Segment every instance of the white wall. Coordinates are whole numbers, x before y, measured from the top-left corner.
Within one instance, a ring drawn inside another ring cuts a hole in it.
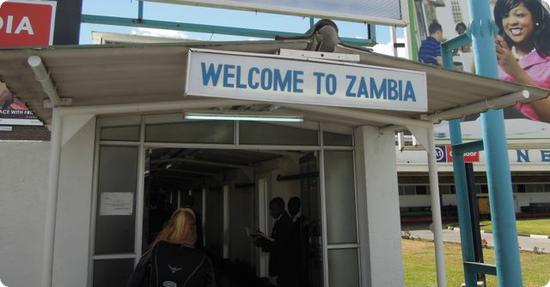
[[[404,286],[402,253],[400,231],[400,218],[396,162],[394,146],[394,133],[390,131],[382,132],[377,128],[364,126],[356,129],[356,166],[359,220],[361,240],[361,254],[362,262],[363,286]]]
[[[90,233],[90,225],[94,153],[95,119],[88,116],[72,116],[63,118],[63,137],[66,141],[62,147],[59,185],[57,218],[55,238],[53,286],[62,287],[87,286]]]
[[[48,183],[49,142],[0,142],[0,278],[6,286],[39,286],[41,275],[42,249],[43,244],[45,217],[45,203]]]

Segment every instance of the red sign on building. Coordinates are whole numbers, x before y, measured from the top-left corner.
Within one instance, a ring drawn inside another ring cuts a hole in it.
[[[56,3],[55,1],[34,1],[14,0],[0,1],[0,47],[35,46],[47,46],[53,43]],[[9,125],[39,126],[43,123],[29,110],[27,106],[11,93],[4,83],[0,82],[0,125]]]
[[[54,30],[56,1],[30,1],[10,0],[0,5],[0,47],[29,46],[47,46],[52,44]]]
[[[478,162],[480,161],[479,157],[479,152],[469,152],[464,154],[464,162],[467,163],[471,163]],[[447,162],[451,162],[453,161],[452,150],[452,146],[450,145],[445,145],[446,147],[447,158]]]

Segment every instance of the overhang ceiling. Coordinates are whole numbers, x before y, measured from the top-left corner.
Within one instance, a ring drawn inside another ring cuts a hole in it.
[[[56,46],[45,48],[0,49],[0,80],[6,83],[9,89],[26,103],[40,119],[47,123],[51,120],[51,108],[45,108],[43,102],[47,97],[27,63],[27,58],[32,55],[40,56],[51,75],[60,97],[72,98],[72,106],[90,106],[120,104],[183,101],[187,55],[190,48],[197,48],[254,53],[273,54],[280,49],[305,49],[307,41],[248,41],[243,42],[198,42],[163,44],[135,44],[120,46]],[[426,72],[428,85],[428,115],[483,101],[526,89],[534,96],[550,96],[550,91],[477,76],[378,54],[348,47],[339,47],[336,52],[356,54],[360,55],[360,63],[365,64]],[[422,113],[390,111],[369,111],[418,119]],[[321,115],[309,114],[305,115],[313,120],[323,119]],[[376,125],[383,126],[383,122]]]

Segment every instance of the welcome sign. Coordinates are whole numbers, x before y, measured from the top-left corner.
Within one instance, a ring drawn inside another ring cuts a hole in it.
[[[189,54],[185,95],[274,102],[388,110],[427,112],[427,93],[426,74],[421,72],[336,62],[319,62],[309,59],[291,59],[275,55],[236,53],[208,50],[191,50]]]

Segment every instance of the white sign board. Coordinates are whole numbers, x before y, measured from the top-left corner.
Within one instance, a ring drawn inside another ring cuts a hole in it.
[[[125,215],[133,215],[133,193],[125,192],[102,192],[100,198],[100,216]]]
[[[285,14],[307,16],[314,16],[320,18],[338,19],[373,23],[405,26],[407,24],[402,15],[407,15],[406,10],[407,1],[398,0],[297,0],[150,0],[148,1],[197,5],[215,7],[246,10],[270,12]]]
[[[185,95],[260,101],[372,109],[427,112],[427,94],[426,73],[420,72],[345,63],[316,62],[311,60],[291,59],[275,55],[236,53],[207,50],[190,50],[189,54]]]

